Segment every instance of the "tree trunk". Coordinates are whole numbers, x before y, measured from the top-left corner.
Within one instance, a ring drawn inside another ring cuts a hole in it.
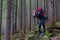
[[[6,20],[6,31],[5,36],[5,40],[10,40],[10,35],[11,31],[10,33],[11,23],[11,0],[7,0],[7,11],[6,15],[7,13]]]
[[[54,0],[48,0],[48,17],[49,15],[48,19],[48,23],[51,24],[52,22],[52,25],[55,21],[55,19],[54,15],[55,17],[54,10]]]
[[[15,11],[14,16],[14,33],[18,32],[17,31],[17,0],[16,1]]]
[[[29,10],[29,23],[28,21],[29,25],[29,32],[31,29],[31,0],[29,2],[30,9]]]
[[[21,15],[22,17],[21,13],[22,15],[21,10],[21,0],[18,0],[18,1],[17,5],[18,3],[17,7],[18,5],[17,10],[17,30],[19,34],[20,35],[21,35],[22,24],[20,23],[22,22]],[[20,37],[21,36],[19,36],[19,37]]]
[[[0,37],[1,37],[1,33],[2,21],[2,0],[0,0]],[[1,40],[1,38],[0,39]]]
[[[22,10],[22,31],[24,31],[24,25],[25,27],[24,20],[24,0],[22,0],[22,6],[21,4]]]
[[[11,2],[11,9],[12,7],[11,12],[11,32],[12,36],[14,33],[13,29],[14,31],[14,25],[13,27],[14,23],[14,16],[15,4],[14,6],[15,1],[13,0]],[[14,2],[14,3],[13,4],[13,2]]]
[[[26,4],[25,6],[25,0],[21,0],[21,36],[20,34],[21,39],[19,40],[24,40],[25,38],[25,32],[24,34],[25,30],[25,26],[26,28],[25,23],[25,8]]]
[[[12,0],[12,4],[11,9],[12,7],[11,13],[12,11],[11,16],[11,22],[12,30],[11,30],[13,34],[16,32],[17,32],[17,0]]]

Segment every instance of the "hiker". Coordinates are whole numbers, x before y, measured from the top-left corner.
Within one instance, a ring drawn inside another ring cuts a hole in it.
[[[40,35],[41,33],[41,27],[42,25],[44,30],[43,34],[45,35],[46,30],[45,25],[45,21],[47,18],[47,17],[44,10],[42,8],[38,7],[34,12],[34,14],[33,18],[38,18],[40,20],[39,23],[39,30],[37,34]]]

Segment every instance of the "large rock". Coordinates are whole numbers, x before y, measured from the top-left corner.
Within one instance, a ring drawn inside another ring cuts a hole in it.
[[[52,37],[51,40],[60,40],[60,36],[55,36],[57,37]]]

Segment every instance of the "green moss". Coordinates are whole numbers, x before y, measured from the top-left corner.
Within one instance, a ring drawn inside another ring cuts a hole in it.
[[[0,39],[3,39],[4,37],[4,35],[2,35],[1,34]]]
[[[50,37],[52,33],[49,33],[47,29],[46,31],[46,35],[49,37]]]
[[[33,37],[29,37],[28,40],[33,40]]]
[[[52,27],[56,27],[59,26],[55,23],[53,23],[49,26]]]

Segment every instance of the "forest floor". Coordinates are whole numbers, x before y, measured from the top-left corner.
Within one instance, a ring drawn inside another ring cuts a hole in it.
[[[30,32],[25,35],[25,40],[60,40],[60,30],[55,31],[56,29],[55,30],[54,29],[52,33],[49,33],[49,31],[46,29],[47,31],[46,31],[46,36],[45,37],[44,36],[41,36],[42,35],[39,36],[35,34],[37,33],[38,29],[37,25],[36,28],[34,30],[32,30]],[[19,36],[19,33],[16,34],[15,36],[16,36],[16,40],[20,40],[20,36]],[[5,40],[5,36],[3,36],[1,37],[1,40]],[[55,23],[57,24],[58,27],[60,27],[60,22]],[[58,33],[57,31],[59,31]],[[56,25],[55,26],[56,26]],[[42,30],[43,31],[43,30]],[[55,31],[55,32],[54,31]]]

